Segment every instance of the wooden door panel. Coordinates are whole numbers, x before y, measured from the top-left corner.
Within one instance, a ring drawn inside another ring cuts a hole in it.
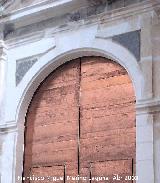
[[[93,80],[89,78],[86,78],[88,79],[82,81],[82,86],[81,88],[87,91],[95,89],[93,90],[97,90],[102,88],[106,89],[104,88],[113,87],[119,85],[128,84],[126,83],[131,83],[131,81],[128,76],[129,75],[118,75],[120,76],[116,76],[107,78],[107,81],[106,79],[102,77],[99,79],[94,78],[94,80]]]
[[[77,181],[73,178],[77,177],[78,173],[78,163],[77,162],[75,163],[66,163],[66,177],[65,182],[68,183],[77,183]]]
[[[104,107],[109,108],[112,106],[110,105],[117,107],[117,109],[120,107],[127,106],[123,104],[128,104],[128,105],[132,103],[133,105],[134,100],[134,96],[131,96],[131,91],[132,87],[128,86],[130,84],[125,85],[124,83],[123,85],[106,88],[104,88],[92,90],[83,91],[83,95],[81,98],[82,105],[81,103],[82,108],[101,107],[106,106]],[[102,85],[103,87],[103,82]],[[109,102],[111,103],[108,103]]]
[[[86,58],[82,58],[81,63],[81,68],[80,107],[81,114],[80,119],[81,126],[80,145],[80,165],[81,169],[85,169],[88,163],[92,163],[96,166],[98,165],[94,163],[101,161],[106,162],[110,161],[117,162],[122,159],[135,159],[135,141],[136,137],[135,132],[135,111],[134,107],[135,99],[133,88],[131,81],[128,76],[127,72],[119,65],[115,63],[108,60],[107,63],[103,58],[95,57],[88,57]],[[114,173],[114,169],[110,168],[112,173]]]
[[[86,161],[90,162],[99,161],[113,160],[117,160],[117,159],[121,158],[123,159],[127,157],[128,158],[132,158],[135,154],[134,152],[135,146],[136,145],[132,144],[128,146],[126,145],[113,146],[107,147],[109,146],[98,145],[95,147],[93,146],[89,148],[82,148],[81,146],[81,161]]]
[[[29,108],[26,120],[25,145],[24,168],[24,176],[28,176],[31,172],[39,175],[43,174],[56,176],[63,175],[67,183],[72,183],[78,181],[73,179],[67,180],[67,176],[77,177],[79,171],[80,176],[89,177],[94,175],[98,175],[103,173],[109,175],[119,173],[120,175],[131,174],[135,171],[135,146],[136,138],[135,115],[135,108],[134,110],[135,98],[132,83],[125,69],[116,63],[104,58],[98,57],[84,57],[67,63],[63,65],[47,77],[38,89],[35,94]],[[91,182],[88,179],[84,181],[80,180],[79,182]],[[123,183],[123,179],[119,182]]]
[[[48,138],[49,140],[49,138],[60,139],[64,136],[67,136],[72,135],[72,136],[76,135],[78,129],[77,128],[76,120],[71,121],[67,121],[67,120],[66,118],[66,122],[60,123],[62,122],[59,122],[55,124],[51,124],[44,126],[40,126],[36,127],[36,130],[35,128],[34,133],[33,140],[36,141],[44,140],[44,138]],[[66,124],[66,128],[62,128],[65,126]],[[58,129],[60,130],[57,130]]]
[[[63,183],[64,181],[64,166],[53,166],[51,167],[33,167],[31,170],[31,177],[34,176],[36,178],[38,178],[38,180],[33,180],[29,182],[31,183],[36,183],[37,181],[41,183],[45,183],[57,181],[55,182],[59,183]]]
[[[96,113],[89,111],[85,110],[85,112],[83,109],[83,116],[81,116],[81,128],[85,129],[81,132],[81,137],[84,138],[86,137],[84,136],[90,135],[87,133],[93,133],[93,132],[98,134],[98,132],[100,132],[104,131],[104,135],[111,134],[115,133],[113,132],[120,129],[127,129],[129,130],[125,132],[128,133],[132,133],[129,131],[135,132],[135,121],[133,112],[124,113],[112,115],[106,114],[104,110],[104,115],[102,114],[101,116],[96,110]],[[109,134],[109,131],[113,131],[111,132]],[[98,110],[101,112],[103,111]],[[103,125],[103,130],[102,128]],[[120,120],[117,120],[118,119]]]
[[[78,95],[79,97],[80,64],[79,60],[75,60],[66,64],[59,68],[48,77],[41,85],[35,94],[32,101],[28,111],[26,127],[25,142],[24,174],[24,176],[27,176],[31,167],[52,166],[59,165],[63,166],[66,163],[68,167],[71,166],[77,164],[77,140],[78,132],[79,114]],[[69,168],[74,170],[77,175],[77,169]],[[49,169],[45,169],[46,173]]]
[[[108,183],[114,183],[118,182],[125,183],[131,183],[132,181],[125,180],[127,176],[132,176],[133,173],[132,172],[133,167],[132,166],[132,159],[128,160],[120,160],[114,161],[98,162],[92,163],[92,166],[91,171],[92,177],[108,177],[109,179]],[[104,178],[101,178],[100,182],[103,183],[103,182],[105,183],[106,182]],[[94,181],[91,182],[94,183],[98,181],[96,180]]]
[[[81,70],[83,75],[82,77],[89,77],[90,80],[105,78],[111,77],[113,75],[122,75],[118,73],[126,73],[126,70],[122,67],[118,66],[120,65],[108,59],[100,57],[82,57],[81,61],[83,62],[82,65],[83,65]],[[93,76],[93,73],[97,73],[95,74]]]
[[[62,84],[56,88],[52,88],[47,90],[43,90],[38,93],[37,93],[36,97],[41,99],[39,100],[41,101],[37,101],[33,103],[33,106],[38,108],[40,111],[43,108],[47,108],[53,106],[53,105],[57,106],[57,107],[63,103],[64,103],[63,107],[65,108],[66,107],[69,105],[70,106],[68,107],[77,105],[75,99],[77,92],[77,82],[79,81],[73,81],[72,83],[68,83],[63,86],[62,85]],[[44,113],[43,110],[42,112]]]

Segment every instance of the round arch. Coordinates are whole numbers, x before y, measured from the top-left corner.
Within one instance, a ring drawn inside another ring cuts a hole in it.
[[[96,39],[92,42],[90,44],[86,43],[79,45],[75,46],[72,44],[65,47],[61,47],[61,50],[58,45],[57,47],[51,50],[40,58],[27,73],[19,85],[19,87],[21,90],[19,97],[19,103],[17,107],[16,116],[16,120],[18,128],[18,134],[16,147],[15,168],[16,166],[15,178],[22,174],[23,160],[23,156],[24,134],[24,128],[25,116],[30,102],[34,93],[38,87],[41,82],[54,70],[61,65],[68,61],[84,56],[101,56],[112,60],[118,63],[125,68],[129,75],[132,81],[135,90],[136,100],[142,99],[142,95],[144,79],[139,65],[137,61],[133,55],[125,48],[109,40],[100,39]]]

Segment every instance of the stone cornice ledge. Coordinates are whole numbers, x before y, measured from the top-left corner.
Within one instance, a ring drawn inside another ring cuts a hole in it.
[[[145,113],[143,114],[149,113],[160,112],[160,99],[152,99],[148,100],[142,100],[137,102],[136,105],[136,110],[137,114],[141,114]]]
[[[40,41],[45,36],[44,31],[40,31],[35,33],[30,33],[26,35],[20,36],[17,38],[18,37],[10,39],[5,41],[5,43],[9,49],[16,46],[21,46],[25,44],[34,43],[32,42]]]
[[[30,24],[36,23],[53,17],[63,15],[61,14],[69,13],[74,10],[82,7],[86,6],[86,0],[80,0],[82,1],[76,0],[57,0],[53,1],[49,0],[46,0],[46,1],[27,7],[17,10],[8,14],[3,15],[0,20],[0,24],[10,24],[10,23],[14,24],[15,28],[26,26]],[[103,18],[107,20],[108,21],[107,17],[113,19],[118,16],[123,16],[123,14],[135,14],[139,11],[145,11],[153,9],[154,7],[158,7],[160,6],[160,2],[153,2],[150,0],[146,0],[146,1],[129,6],[133,10],[131,10],[126,7],[115,10],[111,11],[106,11]],[[126,10],[128,11],[123,11],[121,12],[122,9]]]
[[[12,121],[10,122],[6,122],[6,124],[1,124],[0,127],[0,134],[3,134],[11,132],[16,132],[17,130],[17,124],[16,124],[14,120],[14,122]]]
[[[3,14],[0,18],[0,24],[8,23],[6,24],[13,23],[15,26],[15,28],[23,27],[24,26],[38,22],[44,20],[55,17],[55,16],[59,16],[62,14],[64,14],[72,11],[78,8],[82,7],[86,5],[86,0],[80,0],[82,1],[76,0],[53,0],[55,1],[50,0],[46,0],[46,1],[29,6],[12,12],[8,14]]]
[[[146,0],[146,1],[135,4],[132,5],[127,7],[123,7],[119,9],[112,10],[112,12],[108,11],[105,12],[101,17],[101,19],[102,23],[111,22],[109,21],[117,20],[121,18],[129,17],[135,15],[140,14],[138,13],[143,13],[155,10],[155,8],[158,9],[160,8],[160,2],[155,2],[154,0],[154,2],[150,0]]]
[[[160,2],[152,2],[149,0],[144,1],[146,2],[141,2],[137,4],[132,5],[128,7],[124,7],[122,8],[109,11],[107,11],[98,15],[93,15],[86,20],[85,21],[83,20],[76,21],[75,25],[76,24],[78,24],[80,26],[88,25],[89,24],[93,24],[93,25],[98,23],[105,24],[106,22],[115,21],[115,20],[131,16],[150,11],[154,10],[155,6],[156,8],[160,7]],[[5,21],[5,17],[3,20],[0,20],[0,24],[2,24],[2,22],[6,24],[9,23],[13,24],[15,20],[19,24],[17,28],[14,24],[14,29],[17,29],[22,27],[26,25],[32,23],[29,21],[36,21],[33,23],[38,23],[37,16],[39,19],[40,17],[42,22],[43,20],[42,16],[38,16],[37,15],[37,13],[33,13],[27,16],[27,15],[23,17],[18,17],[15,19],[6,20],[6,23]],[[55,26],[54,30],[55,29],[54,33],[61,31],[69,30],[73,28],[72,26],[68,26],[71,24],[67,24],[69,25],[64,28],[57,28],[57,30]],[[47,12],[47,17],[46,15],[42,10],[41,15],[42,13],[44,17],[45,15],[45,19],[48,19],[49,17]],[[78,0],[68,0],[76,2]],[[23,21],[23,19],[26,19],[28,20],[27,21]],[[63,8],[61,6],[61,13]],[[52,17],[54,17],[53,13],[52,12]],[[26,17],[30,16],[30,18],[27,19],[28,18]],[[14,40],[13,41],[12,40],[14,46]],[[25,40],[28,41],[28,38]],[[32,34],[36,34],[38,33],[34,33]],[[64,11],[69,11],[67,10],[66,10]],[[16,41],[17,39],[17,38],[15,39]],[[21,42],[23,42],[22,39]],[[38,36],[37,34],[36,37]],[[22,38],[23,40],[23,35]],[[46,2],[48,2],[47,0]],[[20,11],[19,9],[18,11]],[[25,37],[27,37],[26,35]],[[65,5],[64,6],[65,8]],[[15,13],[16,15],[16,12]],[[6,18],[7,19],[7,16]]]

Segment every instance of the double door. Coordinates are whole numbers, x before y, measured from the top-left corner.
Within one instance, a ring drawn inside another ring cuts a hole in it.
[[[45,183],[54,181],[59,182],[77,182],[79,177],[79,182],[97,182],[98,178],[100,182],[107,182],[111,183],[117,181],[116,178],[121,180],[117,182],[132,182],[128,176],[132,176],[135,172],[135,155],[136,149],[135,144],[136,140],[135,125],[135,108],[134,110],[135,98],[132,83],[125,69],[113,61],[98,57],[84,57],[69,62],[58,68],[46,78],[36,92],[29,107],[26,119],[25,141],[24,162],[24,171],[23,175],[25,179],[23,182],[28,183],[37,182],[37,178],[41,182]]]

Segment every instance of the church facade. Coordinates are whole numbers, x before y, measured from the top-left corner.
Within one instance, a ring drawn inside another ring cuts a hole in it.
[[[160,183],[160,177],[160,75],[160,0],[80,0],[1,0],[0,5],[0,134],[0,183],[37,182],[26,178],[33,176],[41,176],[54,175],[64,177],[58,182],[72,182],[66,179],[67,175],[74,176],[78,175],[91,178],[95,176],[116,174],[122,176],[132,176],[133,180],[127,178],[125,182],[148,183]]]

